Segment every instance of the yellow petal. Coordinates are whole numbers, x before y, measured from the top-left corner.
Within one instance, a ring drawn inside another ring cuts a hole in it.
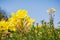
[[[19,18],[25,18],[27,15],[27,11],[25,10],[19,10],[16,12],[16,16]]]

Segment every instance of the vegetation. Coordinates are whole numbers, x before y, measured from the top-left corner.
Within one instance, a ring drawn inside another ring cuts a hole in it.
[[[0,8],[0,22],[1,20],[2,19],[7,20],[8,18],[5,11]]]
[[[53,23],[53,17],[52,17],[53,16],[52,13],[53,13],[56,11],[54,8],[49,9],[48,12],[50,16],[50,21],[49,24],[43,20],[41,21],[41,24],[38,23],[36,23],[36,26],[34,24],[35,23],[35,20],[33,20],[32,18],[30,18],[30,16],[28,16],[28,14],[27,14],[28,12],[26,10],[18,10],[16,13],[12,12],[11,17],[10,18],[8,18],[8,20],[6,21],[5,20],[2,20],[0,21],[0,40],[60,40],[60,28],[56,28],[54,27],[54,23]],[[3,25],[3,24],[5,24]],[[52,16],[51,15],[52,15]]]

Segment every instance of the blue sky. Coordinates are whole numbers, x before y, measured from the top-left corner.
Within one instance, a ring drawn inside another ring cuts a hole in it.
[[[49,16],[47,12],[45,11],[48,10],[50,8],[54,7],[56,10],[57,11],[53,14],[55,14],[54,19],[54,23],[56,27],[57,25],[57,24],[60,20],[60,0],[0,0],[0,7],[4,10],[6,11],[8,16],[12,13],[10,12],[15,12],[20,9],[26,9],[28,11],[28,15],[32,16],[30,17],[36,20],[36,22],[40,22],[40,20],[44,20],[43,19],[48,22],[49,20]]]

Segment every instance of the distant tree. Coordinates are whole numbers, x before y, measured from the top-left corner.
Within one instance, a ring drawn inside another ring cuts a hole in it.
[[[0,8],[0,22],[2,19],[7,20],[8,18],[5,11]]]
[[[60,21],[58,22],[59,26],[58,26],[60,29]]]

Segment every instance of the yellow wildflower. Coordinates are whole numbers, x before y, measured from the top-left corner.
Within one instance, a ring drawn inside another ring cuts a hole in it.
[[[16,21],[17,20],[16,16],[12,11],[11,18],[8,19],[8,21],[13,21],[11,20]]]
[[[15,26],[10,26],[9,29],[11,31],[16,31],[16,30]]]
[[[27,22],[33,23],[35,20],[31,19]]]
[[[0,21],[0,30],[8,30],[8,23],[5,21]]]
[[[16,29],[15,24],[11,23],[9,23],[8,29],[11,31],[16,31]]]
[[[30,16],[26,16],[26,24],[27,22],[26,27],[31,27],[33,23],[35,20],[31,19]]]
[[[33,25],[31,23],[27,23],[26,26],[27,27],[31,27]]]
[[[16,17],[14,13],[15,12],[12,12],[11,17]]]
[[[28,22],[32,23],[36,20],[31,19],[28,15],[26,18],[27,23]]]
[[[27,15],[27,11],[25,10],[19,10],[16,12],[16,16],[19,18],[25,18]]]

